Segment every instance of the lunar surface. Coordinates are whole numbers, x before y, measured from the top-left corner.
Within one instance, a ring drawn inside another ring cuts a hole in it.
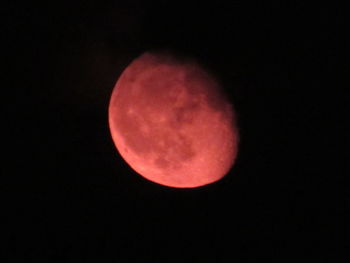
[[[217,81],[197,63],[177,58],[168,54],[146,53],[133,61],[122,73],[112,92],[109,108],[109,125],[113,141],[120,154],[129,165],[138,173],[146,179],[165,186],[180,188],[191,188],[206,185],[217,181],[226,175],[233,165],[237,155],[238,143],[238,132],[234,109],[222,92]]]

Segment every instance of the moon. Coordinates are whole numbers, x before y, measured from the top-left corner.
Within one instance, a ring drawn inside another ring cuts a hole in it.
[[[198,63],[189,59],[178,58],[172,54],[146,52],[132,62],[120,76],[112,92],[108,111],[110,132],[115,145],[119,153],[132,169],[145,178],[160,185],[178,188],[195,188],[216,182],[225,176],[233,166],[237,155],[239,137],[234,108],[222,91],[221,87],[216,79]]]

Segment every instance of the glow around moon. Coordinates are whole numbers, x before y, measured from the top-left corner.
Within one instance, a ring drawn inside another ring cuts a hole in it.
[[[196,63],[177,59],[170,55],[151,53],[145,53],[130,64],[121,75],[112,92],[109,108],[109,122],[111,134],[116,147],[123,158],[134,170],[145,178],[156,183],[170,187],[185,188],[198,187],[212,183],[224,177],[233,165],[237,155],[238,145],[238,130],[236,126],[235,114],[232,106],[221,91],[218,83],[213,77]]]

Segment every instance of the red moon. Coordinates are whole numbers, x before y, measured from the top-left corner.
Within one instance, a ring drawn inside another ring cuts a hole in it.
[[[109,107],[109,126],[113,141],[120,154],[124,159],[134,170],[145,178],[156,183],[170,187],[181,188],[193,188],[209,184],[219,180],[226,175],[233,165],[237,155],[239,137],[235,114],[232,104],[224,95],[219,84],[212,75],[197,63],[189,60],[179,59],[169,54],[151,53],[144,53],[127,67],[121,75],[114,88],[111,97]]]

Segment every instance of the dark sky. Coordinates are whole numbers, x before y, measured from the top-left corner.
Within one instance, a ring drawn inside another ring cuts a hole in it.
[[[344,69],[346,59],[342,53],[346,46],[341,26],[345,20],[342,10],[323,6],[306,6],[302,0],[289,5],[274,1],[257,4],[235,1],[189,4],[182,4],[177,1],[141,1],[61,1],[40,5],[28,1],[24,3],[13,3],[5,6],[5,54],[10,72],[7,88],[12,93],[6,112],[10,113],[4,163],[4,212],[8,225],[5,230],[5,254],[10,262],[134,262],[197,262],[201,260],[213,262],[255,262],[265,260],[282,262],[306,260],[313,262],[339,262],[346,238],[344,177],[343,171],[338,165],[327,171],[326,166],[336,149],[329,150],[336,139],[324,130],[328,127],[339,127],[338,116],[329,110],[341,111],[345,98],[335,94],[335,88],[342,83],[337,77]],[[111,92],[118,77],[130,61],[146,51],[166,49],[198,59],[220,78],[237,111],[242,136],[237,163],[224,179],[212,185],[196,189],[172,189],[154,184],[137,175],[118,155],[109,133],[107,110]]]

